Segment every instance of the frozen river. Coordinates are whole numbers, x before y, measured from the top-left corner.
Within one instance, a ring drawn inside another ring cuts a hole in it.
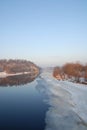
[[[53,76],[49,73],[46,73],[46,72],[41,75],[42,81],[43,82],[39,81],[43,84],[44,92],[44,93],[48,93],[47,94],[49,98],[48,98],[47,102],[50,106],[48,111],[47,111],[45,120],[46,122],[46,126],[45,130],[87,130],[87,85],[81,85],[73,83],[66,81],[58,81],[52,77]]]
[[[19,84],[17,87],[17,84],[12,87],[5,85],[8,87],[5,87],[1,85],[0,90],[0,130],[37,130],[83,130],[87,130],[87,95],[87,85],[80,85],[76,84],[66,81],[58,81],[52,77],[51,73],[47,72],[43,72],[37,79],[33,81],[29,83],[26,81],[27,85],[22,82],[23,84]],[[11,85],[12,83],[12,79],[10,79]],[[6,78],[5,81],[7,81]]]

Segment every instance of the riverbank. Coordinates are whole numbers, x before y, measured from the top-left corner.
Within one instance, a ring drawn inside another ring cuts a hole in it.
[[[0,72],[0,78],[4,78],[9,76],[13,76],[26,74],[31,74],[31,72],[24,72],[11,74],[4,72]]]

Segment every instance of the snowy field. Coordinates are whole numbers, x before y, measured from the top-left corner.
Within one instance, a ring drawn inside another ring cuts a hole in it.
[[[45,102],[49,104],[49,109],[46,114],[46,120],[45,118],[46,123],[46,127],[45,130],[87,130],[87,85],[76,84],[71,82],[65,81],[59,81],[54,78],[53,77],[50,72],[43,72],[37,80],[38,84],[41,84],[42,87],[38,89],[42,92],[45,93],[48,97]]]

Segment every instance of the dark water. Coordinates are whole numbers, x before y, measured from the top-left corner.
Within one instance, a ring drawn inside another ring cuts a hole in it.
[[[14,86],[15,84],[15,86],[27,84],[28,83],[34,81],[35,77],[33,77],[29,74],[25,74],[21,75],[9,76],[4,78],[0,78],[0,87],[5,86],[3,87],[10,86]]]
[[[44,101],[45,97],[46,98],[44,94],[39,92],[37,88],[42,86],[37,86],[39,85],[36,80],[32,81],[31,83],[29,79],[29,81],[30,83],[24,85],[20,83],[20,85],[18,86],[13,83],[12,85],[8,83],[7,84],[8,79],[6,80],[5,78],[6,84],[6,86],[9,85],[7,86],[9,87],[5,87],[5,81],[4,83],[3,81],[4,85],[0,86],[0,130],[44,130],[45,126],[45,115],[48,108],[47,104]],[[12,81],[12,77],[8,77],[10,78],[10,81]],[[14,82],[14,79],[13,80]],[[11,86],[13,87],[10,87]]]

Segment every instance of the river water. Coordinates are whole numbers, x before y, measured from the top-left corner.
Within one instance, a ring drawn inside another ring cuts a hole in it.
[[[24,80],[24,76],[22,77],[10,77],[6,79],[0,79],[0,130],[87,130],[87,126],[82,121],[76,114],[73,110],[72,107],[71,97],[69,93],[61,88],[56,86],[54,83],[54,80],[44,76],[45,75],[41,75],[41,76],[34,80],[34,79],[29,80],[29,84],[28,81],[28,77]],[[23,79],[23,80],[20,81],[19,79]]]
[[[19,86],[17,84],[18,82],[15,83],[16,85],[14,85],[14,82],[13,83],[15,77],[10,77],[11,79],[13,78],[13,82],[12,80],[11,84],[7,85],[7,80],[9,84],[11,80],[4,79],[4,86],[3,83],[0,87],[0,130],[44,130],[45,128],[45,115],[48,108],[48,106],[44,101],[45,98],[43,93],[39,93],[41,92],[37,89],[38,87],[37,81],[35,80],[31,82],[29,79],[29,83],[25,84],[21,84],[21,81]],[[39,87],[41,87],[40,85]]]

